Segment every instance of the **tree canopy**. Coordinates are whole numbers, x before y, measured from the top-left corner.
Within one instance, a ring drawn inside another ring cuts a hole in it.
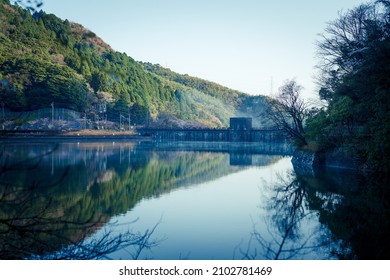
[[[319,94],[321,98],[327,101],[327,107],[323,109],[314,117],[308,121],[307,134],[311,141],[316,141],[320,149],[326,149],[334,147],[347,147],[360,163],[375,170],[390,171],[390,141],[388,137],[390,131],[390,1],[377,1],[361,5],[344,13],[340,13],[339,18],[329,23],[318,43],[319,69],[319,77],[318,81],[321,87]]]

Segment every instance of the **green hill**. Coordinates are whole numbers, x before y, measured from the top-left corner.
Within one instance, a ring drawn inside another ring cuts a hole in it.
[[[106,108],[104,117],[118,123],[121,114],[127,117],[130,111],[131,121],[138,124],[153,123],[162,118],[179,120],[182,124],[190,123],[195,126],[222,127],[228,126],[229,118],[233,116],[258,116],[267,104],[266,98],[259,96],[254,97],[201,79],[175,73],[156,65],[137,62],[126,54],[115,51],[93,32],[76,23],[72,23],[41,11],[33,14],[22,8],[12,4],[7,0],[0,0],[0,104],[13,111],[28,111],[49,107],[54,103],[57,108],[67,108],[81,112],[87,119],[96,119],[103,118],[100,108]]]

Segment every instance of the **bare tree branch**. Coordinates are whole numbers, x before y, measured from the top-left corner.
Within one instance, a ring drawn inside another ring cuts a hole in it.
[[[376,1],[366,4],[362,4],[344,13],[339,13],[339,17],[336,21],[329,22],[323,33],[319,35],[320,39],[316,42],[317,48],[317,56],[319,60],[317,67],[320,73],[317,78],[317,82],[321,88],[326,90],[328,94],[320,94],[320,97],[329,102],[332,98],[333,94],[345,75],[351,73],[362,64],[367,57],[368,51],[375,46],[372,42],[383,40],[388,33],[390,17],[388,13],[390,5],[388,0]]]
[[[55,150],[56,146],[54,148],[30,159],[19,162],[11,162],[3,151],[0,155],[0,259],[96,259],[107,258],[107,255],[121,249],[127,249],[129,253],[129,258],[139,258],[142,252],[158,245],[161,240],[151,240],[159,223],[154,226],[151,230],[147,230],[143,233],[135,233],[129,230],[118,235],[113,230],[108,230],[99,235],[95,235],[96,230],[105,225],[112,229],[115,224],[106,225],[108,219],[103,215],[98,215],[93,212],[81,218],[67,218],[58,207],[54,198],[50,197],[43,191],[59,185],[68,175],[68,168],[53,182],[46,184],[39,182],[31,181],[30,185],[24,187],[16,186],[12,183],[15,178],[11,175],[21,170],[34,170],[38,168],[43,158]]]
[[[309,104],[302,99],[300,95],[302,88],[295,80],[287,80],[282,87],[280,87],[278,94],[272,102],[271,100],[269,111],[268,109],[267,115],[274,123],[277,128],[285,131],[290,137],[296,141],[299,146],[303,146],[307,144],[305,137],[304,126],[304,122],[309,115]]]

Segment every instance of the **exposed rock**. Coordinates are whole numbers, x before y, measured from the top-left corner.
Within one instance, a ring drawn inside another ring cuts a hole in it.
[[[359,161],[357,155],[346,147],[340,147],[338,148],[332,149],[325,151],[319,152],[315,152],[304,150],[296,150],[293,155],[292,163],[297,171],[301,173],[310,173],[314,174],[315,170],[321,168],[321,167],[341,169],[360,170],[364,170],[363,165]]]
[[[294,153],[291,161],[294,167],[294,169],[297,173],[302,174],[309,174],[313,175],[315,174],[315,170],[322,165],[323,165],[323,158],[322,154],[310,151],[304,150],[296,150]]]

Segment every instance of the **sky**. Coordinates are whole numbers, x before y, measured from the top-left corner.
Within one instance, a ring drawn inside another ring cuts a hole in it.
[[[276,94],[280,86],[288,79],[294,79],[304,87],[303,95],[307,98],[316,97],[318,90],[315,83],[316,47],[315,43],[329,22],[337,19],[340,11],[345,11],[367,1],[363,0],[329,0],[325,1],[305,0],[267,0],[159,0],[43,0],[44,4],[42,8],[45,12],[54,14],[64,19],[79,23],[97,34],[116,51],[123,52],[137,60],[161,65],[181,74],[186,74],[209,80],[240,91],[254,95],[265,95]]]

